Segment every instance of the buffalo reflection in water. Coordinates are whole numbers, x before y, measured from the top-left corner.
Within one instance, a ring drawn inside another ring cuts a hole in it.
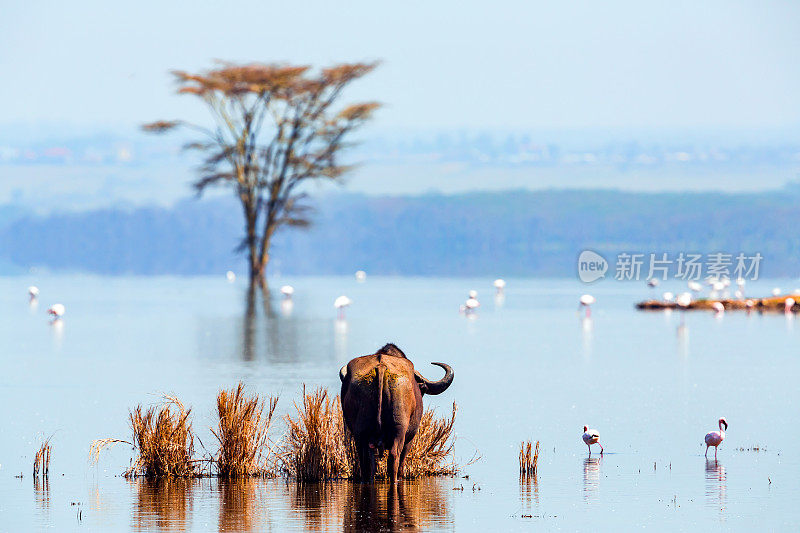
[[[442,481],[435,478],[409,481],[401,481],[394,485],[387,483],[365,484],[342,482],[322,484],[296,484],[293,499],[293,507],[304,514],[304,530],[321,531],[341,528],[344,532],[377,530],[400,531],[415,531],[429,529],[435,526],[453,525]]]

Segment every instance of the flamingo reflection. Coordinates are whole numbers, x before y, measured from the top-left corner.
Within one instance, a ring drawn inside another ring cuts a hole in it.
[[[600,469],[602,461],[602,456],[596,456],[594,457],[588,457],[584,459],[583,466],[584,496],[584,501],[588,503],[596,498],[599,490],[600,476]]]
[[[725,511],[727,499],[727,489],[726,472],[724,466],[717,460],[706,459],[705,468],[705,493],[707,506],[717,508],[721,511]]]

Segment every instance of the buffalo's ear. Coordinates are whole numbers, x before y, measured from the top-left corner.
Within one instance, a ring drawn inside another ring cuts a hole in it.
[[[428,387],[426,382],[424,378],[417,372],[415,372],[415,380],[418,385],[419,388],[422,395],[426,394],[428,390]]]

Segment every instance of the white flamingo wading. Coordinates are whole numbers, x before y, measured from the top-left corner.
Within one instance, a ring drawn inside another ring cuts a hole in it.
[[[579,309],[581,307],[585,308],[585,316],[590,318],[591,314],[591,305],[595,303],[595,298],[591,295],[585,294],[580,297],[579,302],[580,304]]]
[[[57,320],[61,319],[65,312],[65,305],[58,303],[51,306],[48,310],[48,314],[52,316],[53,320]]]
[[[725,437],[725,431],[728,427],[727,420],[723,417],[718,420],[719,427],[719,431],[713,431],[706,434],[704,440],[707,447],[706,449],[705,456],[707,457],[708,450],[711,446],[715,447],[715,459],[716,461],[718,447],[723,441]],[[722,429],[724,424],[724,430]]]
[[[284,298],[285,299],[290,300],[292,297],[294,293],[294,288],[290,285],[285,285],[280,288],[281,295],[282,294]]]
[[[584,432],[582,436],[582,439],[589,449],[589,454],[591,457],[591,444],[598,444],[601,449],[601,456],[603,453],[603,446],[599,442],[600,437],[599,432],[595,429],[589,429],[588,426],[584,426]]]

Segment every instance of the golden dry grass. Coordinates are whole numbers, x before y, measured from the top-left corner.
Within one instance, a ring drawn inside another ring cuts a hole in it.
[[[268,435],[278,401],[278,397],[270,397],[266,403],[257,395],[245,396],[244,384],[240,382],[236,388],[219,391],[217,401],[218,427],[211,430],[219,444],[219,450],[214,458],[213,463],[219,476],[229,478],[244,476],[264,476],[272,474],[269,465],[272,450]]]
[[[36,478],[41,473],[42,478],[47,478],[49,475],[49,471],[51,450],[50,441],[52,436],[44,440],[40,448],[36,453],[33,465],[33,477]]]
[[[140,404],[129,413],[129,420],[133,436],[132,442],[111,438],[95,440],[90,449],[90,454],[96,462],[102,450],[116,443],[132,444],[137,451],[137,455],[131,466],[124,473],[124,477],[135,477],[140,476],[150,478],[173,477],[184,478],[198,475],[197,460],[193,459],[194,449],[194,436],[189,418],[192,410],[186,409],[176,397],[165,395],[162,404],[144,410]]]
[[[350,454],[347,448],[349,444],[341,414],[340,400],[337,395],[332,401],[325,389],[319,388],[309,394],[304,385],[302,406],[295,405],[297,418],[287,415],[283,418],[287,426],[287,432],[278,455],[278,470],[282,474],[300,481],[316,481],[350,477]]]
[[[536,440],[535,448],[532,452],[532,441],[522,442],[520,446],[519,459],[520,476],[523,477],[535,476],[537,474],[540,442]]]
[[[355,444],[344,423],[339,395],[331,399],[326,390],[319,388],[309,394],[304,387],[302,407],[295,404],[296,418],[289,415],[284,416],[288,431],[278,454],[278,470],[282,474],[300,481],[315,481],[359,477],[357,456]],[[451,417],[436,417],[435,412],[429,409],[424,411],[418,432],[406,457],[404,474],[406,478],[453,475],[458,474],[459,466],[454,458],[454,447],[455,437],[453,430],[457,408],[453,402]],[[386,479],[387,453],[377,461],[377,478]]]
[[[144,410],[140,404],[130,412],[130,423],[133,435],[132,441],[110,438],[94,440],[90,449],[90,456],[96,463],[102,451],[118,442],[134,446],[136,455],[130,467],[123,473],[125,477],[161,478],[165,477],[188,478],[211,474],[209,469],[201,470],[199,464],[212,465],[219,477],[227,478],[282,475],[300,482],[346,479],[359,477],[357,455],[354,441],[345,427],[339,396],[330,397],[325,389],[319,388],[310,393],[303,387],[301,404],[294,403],[296,414],[283,417],[287,427],[286,433],[278,445],[273,445],[269,433],[278,399],[270,396],[266,402],[257,395],[246,396],[243,383],[234,388],[220,391],[217,398],[218,426],[210,429],[220,445],[216,454],[200,459],[194,458],[194,433],[189,419],[190,411],[174,396],[165,396],[161,404]],[[454,425],[457,408],[454,402],[450,416],[438,417],[430,408],[424,411],[418,431],[406,458],[404,475],[408,478],[456,475],[460,468],[454,457]],[[377,460],[377,478],[386,478],[387,453]]]

